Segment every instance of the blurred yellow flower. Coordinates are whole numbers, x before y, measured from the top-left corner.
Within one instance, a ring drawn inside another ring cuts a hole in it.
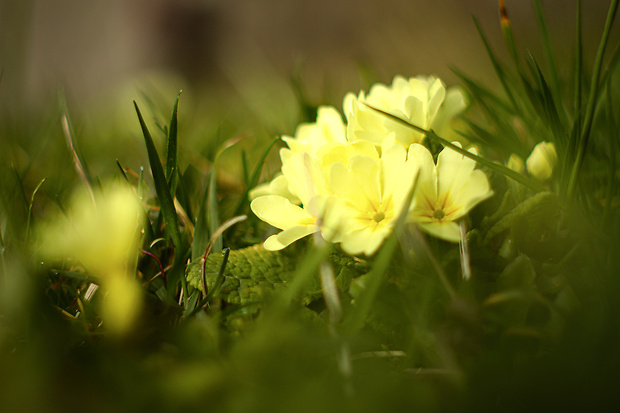
[[[444,148],[438,157],[436,166],[431,154],[423,145],[415,144],[410,147],[409,157],[414,159],[419,165],[420,175],[417,183],[413,209],[410,215],[410,220],[417,222],[421,229],[434,236],[452,242],[458,242],[460,237],[457,221],[468,213],[474,206],[488,198],[493,194],[486,176],[481,170],[474,169],[476,162],[449,148]],[[469,151],[475,154],[475,148]],[[458,142],[453,143],[460,147]]]
[[[316,122],[302,124],[297,127],[295,137],[283,136],[282,138],[293,153],[305,152],[315,158],[317,150],[327,144],[347,144],[346,131],[346,127],[343,122],[342,117],[336,108],[329,106],[320,106],[317,111],[317,118]]]
[[[348,121],[347,128],[347,136],[350,141],[365,140],[380,145],[384,137],[393,131],[397,142],[407,147],[413,143],[421,143],[424,137],[422,133],[406,127],[391,120],[367,107],[364,103],[385,111],[424,129],[432,129],[441,136],[449,135],[451,121],[467,107],[463,93],[457,88],[446,88],[443,82],[435,76],[424,77],[420,76],[407,79],[401,76],[396,76],[390,86],[376,84],[372,86],[367,97],[362,90],[357,97],[351,93],[347,94],[344,99],[343,106],[345,115]]]
[[[557,153],[554,144],[550,142],[541,142],[535,146],[527,160],[526,159],[527,170],[529,174],[540,181],[547,181],[551,176],[558,159]]]
[[[509,158],[506,166],[511,169],[519,173],[524,174],[525,172],[525,164],[522,158],[519,156],[515,154],[511,154]]]
[[[69,256],[77,260],[94,276],[99,278],[108,295],[102,302],[102,317],[107,328],[114,333],[124,334],[134,321],[141,307],[139,285],[131,278],[135,259],[138,252],[140,235],[139,226],[141,209],[138,201],[132,190],[125,186],[114,185],[106,187],[95,199],[96,205],[86,190],[74,196],[70,203],[68,216],[60,216],[53,222],[41,228],[41,243],[40,252],[44,257],[53,258]]]

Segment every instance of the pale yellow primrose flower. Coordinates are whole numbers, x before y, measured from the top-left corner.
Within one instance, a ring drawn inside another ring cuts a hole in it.
[[[398,217],[403,209],[410,206],[404,204],[415,180],[418,165],[411,159],[407,160],[407,150],[388,138],[382,148],[381,158],[361,155],[354,155],[348,160],[348,164],[337,162],[331,165],[329,171],[329,181],[335,197],[338,201],[333,204],[333,209],[340,209],[338,216],[345,217],[341,240],[341,248],[350,255],[364,254],[369,256],[375,253],[392,231]]]
[[[551,176],[558,159],[557,153],[554,144],[550,142],[541,142],[535,146],[530,155],[526,161],[527,169],[529,174],[540,181],[547,181]]]
[[[283,163],[282,170],[288,184],[288,189],[300,202],[302,206],[295,205],[291,200],[284,196],[275,194],[260,196],[253,200],[250,205],[251,209],[260,219],[283,231],[271,236],[265,241],[264,246],[267,250],[279,250],[308,235],[321,230],[321,222],[332,219],[333,214],[329,214],[330,194],[331,192],[327,186],[324,174],[320,167],[318,160],[303,152],[293,154],[289,149],[281,152]],[[321,232],[324,238],[333,242],[336,241],[336,234],[332,233],[329,226]]]
[[[410,220],[416,221],[421,229],[434,236],[452,242],[458,242],[460,237],[457,221],[468,213],[474,206],[488,198],[493,194],[486,176],[481,170],[474,169],[476,162],[449,148],[444,148],[438,157],[437,165],[434,164],[431,153],[423,145],[413,144],[409,151],[409,157],[415,159],[419,164],[420,175],[418,181],[414,198],[414,207],[410,215]],[[475,154],[475,148],[469,151]],[[458,142],[453,143],[460,147]]]
[[[96,207],[89,194],[83,191],[75,196],[71,202],[68,217],[58,217],[55,222],[41,229],[41,255],[51,258],[70,256],[76,259],[94,276],[98,277],[108,294],[101,307],[102,317],[108,328],[115,333],[123,334],[130,328],[141,307],[140,296],[140,287],[131,277],[130,270],[138,250],[139,235],[138,231],[141,208],[135,195],[128,187],[113,185],[96,198]]]
[[[295,137],[283,136],[282,138],[289,147],[280,149],[280,156],[283,163],[283,173],[287,167],[284,167],[295,153],[307,153],[313,158],[317,158],[317,152],[320,148],[331,147],[331,145],[347,145],[347,140],[345,134],[346,128],[338,111],[333,107],[325,106],[318,107],[316,122],[302,124],[297,127]],[[271,182],[262,184],[250,191],[249,196],[251,200],[267,195],[276,195],[284,197],[294,204],[300,205],[302,201],[296,193],[290,191],[286,173],[275,177]],[[299,157],[295,157],[294,162],[300,162]]]
[[[327,144],[347,144],[346,131],[346,127],[339,112],[336,108],[329,106],[322,106],[318,108],[316,122],[300,124],[296,130],[295,137],[283,136],[282,138],[287,144],[292,152],[296,153],[301,152],[306,152],[315,158],[317,150]]]
[[[318,112],[317,122],[304,124],[297,128],[296,138],[283,137],[289,148],[281,148],[282,175],[276,178],[268,188],[262,187],[254,194],[258,195],[251,203],[251,208],[258,218],[283,231],[269,237],[263,245],[269,250],[279,250],[308,235],[320,231],[324,239],[333,242],[339,242],[346,222],[345,209],[333,206],[342,203],[329,184],[329,169],[335,162],[348,167],[353,157],[363,156],[374,159],[379,159],[379,153],[374,144],[364,141],[349,143],[345,135],[345,126],[339,113],[332,107],[321,107]]]
[[[394,132],[396,141],[406,147],[414,143],[421,143],[424,138],[424,134],[399,124],[367,107],[364,103],[390,113],[424,129],[432,129],[441,136],[445,136],[450,130],[450,122],[467,107],[463,93],[457,88],[446,89],[442,81],[434,76],[425,77],[421,76],[406,79],[401,76],[396,76],[391,86],[376,84],[371,88],[367,97],[362,90],[357,97],[351,93],[347,94],[344,99],[343,106],[345,115],[348,121],[347,128],[347,136],[350,141],[365,140],[380,146],[382,141],[390,132]]]
[[[326,207],[330,202],[331,191],[328,187],[317,152],[321,151],[325,152],[328,148],[346,146],[345,126],[341,116],[334,107],[319,107],[316,122],[302,124],[297,128],[295,137],[282,137],[289,147],[280,149],[280,155],[282,162],[282,174],[277,177],[267,186],[263,185],[254,190],[251,195],[252,201],[250,205],[252,210],[259,218],[282,231],[269,237],[264,244],[266,250],[280,250],[295,241],[315,232],[321,231],[321,223],[333,216]],[[331,232],[331,226],[325,228],[322,232],[323,237],[331,241],[336,240],[336,233]]]
[[[333,242],[340,242],[343,250],[352,255],[362,254],[373,255],[392,230],[396,219],[402,210],[407,196],[414,182],[417,164],[407,160],[407,150],[389,138],[384,141],[380,156],[374,145],[364,142],[333,146],[321,156],[320,164],[324,167],[318,170],[319,160],[313,159],[307,154],[297,153],[292,155],[283,168],[291,183],[292,191],[301,195],[302,207],[296,206],[283,197],[275,195],[262,196],[252,201],[251,208],[259,218],[284,231],[268,238],[263,245],[269,250],[280,250],[293,242],[312,233],[320,231],[324,239]]]

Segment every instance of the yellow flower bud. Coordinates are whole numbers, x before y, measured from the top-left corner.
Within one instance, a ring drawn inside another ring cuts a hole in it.
[[[557,153],[554,144],[550,142],[541,142],[535,146],[530,155],[526,161],[527,169],[529,174],[540,181],[547,181],[551,176],[558,159]]]

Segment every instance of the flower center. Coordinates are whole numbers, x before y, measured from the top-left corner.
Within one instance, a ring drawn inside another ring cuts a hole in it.
[[[373,215],[373,220],[377,222],[378,223],[382,221],[385,217],[385,213],[383,212],[376,212],[374,216]]]
[[[444,218],[445,216],[443,209],[437,208],[436,208],[433,213],[433,218],[440,220]]]

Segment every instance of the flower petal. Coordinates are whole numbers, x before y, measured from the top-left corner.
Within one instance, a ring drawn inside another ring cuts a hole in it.
[[[433,236],[447,241],[454,242],[459,242],[460,238],[460,234],[459,227],[457,223],[453,221],[434,221],[432,222],[419,222],[418,224],[419,228]]]
[[[287,199],[281,196],[275,195],[267,195],[255,199],[251,202],[250,207],[257,217],[275,227],[284,230],[295,226],[304,225],[310,225],[315,224],[315,218],[302,208],[293,204]]]
[[[310,225],[306,226],[295,226],[287,229],[275,235],[270,236],[263,244],[266,250],[275,251],[283,249],[292,243],[308,235],[319,231],[319,227],[315,225]]]

